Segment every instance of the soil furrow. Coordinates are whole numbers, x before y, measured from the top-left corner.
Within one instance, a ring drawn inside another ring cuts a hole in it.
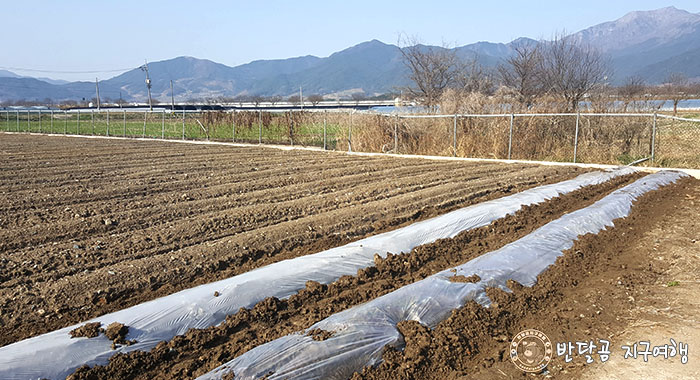
[[[372,299],[493,250],[528,234],[548,222],[576,209],[586,207],[615,189],[639,178],[641,173],[614,179],[604,184],[588,187],[537,205],[526,207],[512,215],[484,227],[462,233],[452,239],[445,239],[416,248],[410,253],[389,256],[385,259],[377,258],[374,267],[359,270],[356,276],[344,276],[330,285],[323,285],[309,281],[305,289],[285,300],[268,298],[250,309],[243,309],[220,325],[202,330],[190,330],[184,335],[162,343],[149,352],[137,352],[113,357],[108,365],[79,369],[73,378],[82,379],[92,378],[113,379],[128,377],[138,379],[157,378],[191,378],[201,375],[259,345],[291,333],[302,330],[333,314]]]
[[[653,378],[668,378],[659,374],[658,363],[644,363],[640,357],[636,363],[630,358],[623,359],[622,345],[631,343],[621,336],[627,328],[642,330],[646,339],[653,332],[649,325],[635,326],[636,319],[627,317],[637,312],[642,302],[656,298],[648,290],[665,288],[657,282],[663,279],[664,269],[669,266],[669,256],[684,255],[687,262],[694,262],[691,255],[698,252],[697,243],[687,238],[697,235],[697,221],[689,220],[700,211],[697,198],[700,181],[688,178],[641,196],[635,203],[628,217],[614,221],[614,226],[598,233],[579,237],[574,246],[538,277],[536,284],[530,289],[510,280],[508,286],[514,291],[510,294],[497,289],[486,289],[494,304],[487,309],[472,301],[458,310],[432,330],[415,322],[401,322],[398,327],[407,344],[403,350],[387,349],[383,356],[383,362],[376,367],[367,367],[353,376],[352,380],[439,379],[526,379],[535,376],[522,371],[511,362],[509,344],[514,336],[525,329],[536,329],[546,334],[553,344],[564,342],[592,342],[599,345],[598,338],[610,341],[611,360],[633,361],[627,373],[599,361],[600,356],[593,351],[594,364],[586,363],[585,355],[573,353],[571,362],[566,362],[564,356],[555,354],[545,372],[536,376],[558,379],[579,379],[593,366],[610,369],[611,373],[597,378],[638,378],[641,369]],[[693,367],[682,365],[677,361],[664,365],[675,372],[693,373]],[[648,313],[658,314],[670,305],[665,303]],[[674,325],[669,330],[663,329],[659,332],[668,341],[667,331],[674,331]],[[670,245],[664,247],[658,244],[660,239]],[[694,317],[697,310],[686,310]],[[675,226],[673,231],[668,231],[669,223]],[[674,308],[673,315],[684,311]],[[682,336],[685,342],[692,337]]]
[[[0,214],[0,236],[4,249],[0,255],[0,346],[200,284],[221,279],[285,259],[313,253],[459,208],[542,184],[568,179],[589,169],[527,165],[511,165],[350,156],[331,152],[287,151],[253,147],[207,146],[155,142],[95,140],[3,134],[0,140],[0,169],[25,167],[20,176],[32,177],[21,194],[8,191],[24,179],[5,176],[0,182],[3,199]],[[62,157],[59,176],[52,176],[50,170],[32,171],[50,161],[53,155]],[[116,170],[109,165],[120,160],[130,165],[126,170]],[[178,161],[180,153],[192,158],[196,163]],[[79,176],[83,179],[73,185],[66,179]],[[86,153],[92,162],[106,157],[106,161],[86,163]],[[154,168],[151,162],[163,162]]]
[[[157,208],[160,213],[153,213],[151,204],[141,204],[138,212],[127,212],[117,213],[100,210],[93,216],[86,216],[79,214],[93,211],[82,211],[68,207],[68,211],[64,210],[59,211],[68,222],[51,224],[47,231],[46,226],[34,224],[34,218],[30,219],[36,227],[21,228],[16,225],[12,227],[7,226],[0,233],[3,242],[17,242],[15,246],[0,242],[0,251],[40,245],[47,242],[60,243],[66,240],[78,240],[86,236],[96,236],[101,233],[114,237],[124,231],[129,231],[135,228],[146,229],[150,227],[148,220],[169,220],[176,219],[185,222],[192,219],[202,219],[219,224],[217,229],[230,231],[223,236],[229,236],[239,232],[231,225],[221,225],[221,220],[236,218],[238,214],[243,215],[239,219],[252,226],[261,221],[252,222],[250,215],[262,214],[262,218],[268,219],[269,211],[254,209],[258,207],[273,207],[283,210],[289,219],[309,213],[321,213],[335,206],[327,204],[329,199],[345,198],[345,188],[362,186],[365,182],[354,180],[354,176],[350,176],[341,186],[331,184],[333,192],[324,192],[325,187],[320,187],[321,191],[313,192],[315,196],[322,195],[319,200],[325,203],[322,207],[310,210],[300,209],[299,204],[303,204],[301,195],[310,195],[310,184],[294,184],[271,193],[266,189],[245,192],[253,201],[249,202],[233,199],[207,199],[203,201],[196,200],[183,205],[177,197],[161,203],[172,204],[169,209]],[[362,203],[385,199],[411,191],[418,187],[422,189],[444,184],[447,181],[439,179],[429,182],[432,172],[410,175],[410,182],[399,188],[391,189],[373,179],[362,193],[354,192],[356,196],[348,200],[353,203]],[[202,230],[201,221],[198,226],[180,228],[186,230]],[[185,232],[178,235],[178,240],[189,240]],[[106,218],[111,219],[116,226],[103,224]],[[401,169],[398,176],[409,174]],[[454,174],[460,174],[465,169],[457,169]],[[230,212],[232,205],[237,205],[234,213]],[[20,261],[22,255],[18,256],[15,251],[15,259]],[[70,219],[74,212],[80,217]],[[43,222],[52,222],[47,218],[41,218]],[[29,239],[19,239],[19,236],[29,236]],[[465,181],[474,178],[465,176]],[[294,187],[300,187],[295,194]],[[189,193],[198,198],[199,194]],[[193,215],[191,209],[198,210]],[[479,172],[470,174],[479,176]],[[155,230],[162,227],[155,225]],[[273,224],[275,219],[270,220]]]

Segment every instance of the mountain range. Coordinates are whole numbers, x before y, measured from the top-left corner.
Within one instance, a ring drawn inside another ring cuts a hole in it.
[[[203,59],[184,57],[149,63],[153,97],[162,101],[170,101],[170,83],[172,79],[176,101],[246,95],[277,96],[285,97],[298,93],[300,86],[306,95],[319,94],[331,97],[345,97],[355,93],[374,95],[391,92],[407,84],[407,73],[398,47],[372,39],[323,58],[308,56],[275,60],[260,60],[233,67]],[[614,21],[602,23],[574,33],[573,37],[600,50],[610,61],[613,74],[610,81],[613,85],[623,83],[629,76],[639,76],[651,84],[659,84],[671,73],[680,72],[695,80],[700,80],[700,15],[671,7],[656,10],[631,12]],[[65,82],[42,78],[23,77],[6,70],[0,70],[0,100],[43,100],[49,98],[55,100],[94,98],[95,82]],[[143,102],[147,97],[144,72],[137,68],[99,83],[101,98],[120,99]],[[454,48],[460,57],[474,57],[485,67],[495,67],[512,53],[514,44],[536,41],[525,38],[520,38],[508,43],[479,42]]]

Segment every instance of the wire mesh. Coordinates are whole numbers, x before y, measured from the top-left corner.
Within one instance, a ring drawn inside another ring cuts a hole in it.
[[[676,118],[662,114],[533,114],[471,115],[403,115],[350,111],[206,111],[158,110],[154,111],[132,110],[0,110],[0,131],[15,132],[49,133],[198,140],[226,141],[323,147],[330,150],[485,158],[537,160],[610,164],[628,164],[639,161],[641,165],[694,168],[700,167],[700,120],[691,118]]]
[[[655,141],[655,166],[689,168],[700,168],[700,122],[680,118],[676,119],[672,118],[658,118],[657,123]]]

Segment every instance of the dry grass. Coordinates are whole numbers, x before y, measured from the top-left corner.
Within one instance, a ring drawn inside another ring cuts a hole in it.
[[[352,138],[353,151],[394,152],[394,130],[397,130],[398,154],[454,155],[453,118],[398,119],[394,117],[375,115],[354,115]],[[650,156],[652,121],[650,117],[589,117],[582,114],[579,123],[577,162],[624,164]],[[573,161],[576,124],[576,116],[523,116],[514,118],[511,151],[511,158],[517,159],[563,161]],[[502,117],[457,117],[456,155],[461,157],[508,158],[510,116]],[[657,152],[661,154],[670,150],[687,159],[684,165],[696,165],[700,160],[692,160],[693,154],[697,155],[697,149],[693,145],[694,140],[661,126],[657,138]],[[339,147],[347,147],[347,129],[343,129],[342,135],[338,136]],[[681,139],[685,144],[678,143],[675,139]]]
[[[262,141],[269,143],[297,144],[322,146],[324,120],[327,128],[327,145],[329,149],[348,150],[348,140],[352,140],[352,151],[490,158],[508,158],[510,117],[458,117],[456,125],[456,143],[454,139],[454,117],[426,118],[400,118],[369,113],[345,112],[289,112],[273,113],[243,112],[233,113],[212,112],[201,114],[202,122],[210,128],[212,136],[231,134],[231,126],[235,121],[237,141],[257,142],[262,129]],[[584,113],[580,116],[576,162],[612,164],[625,164],[651,156],[652,117],[588,116]],[[520,116],[514,118],[511,148],[511,159],[562,161],[573,161],[576,124],[576,116]],[[700,167],[700,123],[679,122],[658,118],[654,165],[681,167]],[[487,104],[484,99],[475,99],[473,104],[493,109],[493,104]],[[448,106],[465,111],[470,111],[453,104]]]

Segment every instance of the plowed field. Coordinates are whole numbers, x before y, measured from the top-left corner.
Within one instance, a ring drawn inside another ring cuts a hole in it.
[[[557,182],[582,173],[586,169],[485,163],[446,162],[411,159],[361,157],[332,153],[139,141],[3,134],[0,140],[0,346],[204,283],[222,279],[280,260],[316,252],[459,208],[545,183]]]
[[[1,346],[199,285],[237,275],[282,260],[315,253],[487,200],[503,197],[532,187],[570,179],[590,169],[537,165],[425,160],[419,158],[367,157],[331,152],[148,141],[9,134],[0,134],[0,327]],[[665,330],[653,330],[654,339],[676,338],[691,343],[691,365],[680,367],[679,360],[659,362],[667,372],[690,378],[698,373],[697,330],[692,327],[697,318],[697,270],[700,254],[698,221],[700,181],[685,177],[678,182],[647,193],[635,201],[630,214],[599,233],[582,236],[529,289],[510,280],[511,294],[490,287],[487,292],[494,303],[487,309],[471,301],[431,329],[414,321],[400,321],[397,326],[406,346],[384,349],[382,363],[357,369],[352,379],[492,379],[533,377],[512,365],[508,352],[511,337],[530,327],[547,333],[554,343],[601,338],[612,341],[612,363],[619,363],[629,336],[645,336],[638,326],[665,322]],[[149,350],[114,355],[106,365],[82,366],[70,379],[190,379],[204,374],[262,344],[305,329],[330,316],[500,248],[573,211],[581,209],[645,175],[634,172],[523,208],[486,226],[465,231],[450,239],[441,239],[397,255],[375,256],[374,265],[326,285],[313,281],[287,299],[267,298],[249,309],[242,308],[217,326],[190,330]],[[603,363],[588,364],[578,355],[571,363],[556,355],[539,378],[628,378],[637,370]],[[333,332],[320,330],[308,333],[316,340],[332,339]],[[83,325],[88,333],[100,325]],[[653,378],[653,370],[641,377]]]

